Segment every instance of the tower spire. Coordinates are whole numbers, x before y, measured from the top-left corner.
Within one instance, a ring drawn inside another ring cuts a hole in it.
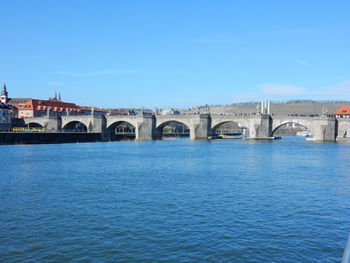
[[[4,95],[8,95],[6,85],[4,82],[2,93],[0,94]]]
[[[58,100],[61,101],[61,96],[59,91],[58,96]]]
[[[1,93],[0,100],[3,104],[6,104],[8,100],[8,94],[5,82]]]

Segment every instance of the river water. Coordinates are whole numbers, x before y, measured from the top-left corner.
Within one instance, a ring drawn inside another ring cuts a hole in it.
[[[264,262],[340,262],[350,228],[350,145],[335,143],[308,143],[302,138],[291,137],[271,142],[231,140],[199,141],[180,140],[42,145],[1,146],[0,202],[0,262]]]

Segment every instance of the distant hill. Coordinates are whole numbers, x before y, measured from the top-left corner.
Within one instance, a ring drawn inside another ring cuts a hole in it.
[[[320,115],[326,110],[331,114],[335,112],[340,106],[345,105],[350,105],[350,101],[325,101],[303,100],[290,100],[285,102],[271,102],[270,107],[270,113],[273,114],[280,115],[297,114],[314,115],[318,114]],[[229,105],[219,106],[221,105],[210,106],[210,112],[213,114],[221,114],[244,113],[250,114],[256,112],[257,112],[257,106],[261,104],[261,102],[247,102],[243,103],[236,103]],[[182,112],[193,112],[197,110],[195,108],[190,110],[185,110]],[[202,106],[203,110],[200,111],[205,113],[207,106]]]

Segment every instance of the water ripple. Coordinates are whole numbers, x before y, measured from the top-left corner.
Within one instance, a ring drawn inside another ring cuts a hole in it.
[[[349,146],[337,144],[310,144],[298,139],[286,139],[277,142],[211,141],[192,142],[184,140],[149,142],[133,142],[16,146],[2,146],[2,161],[7,164],[7,169],[0,176],[0,262],[267,262],[339,262],[350,230],[350,199]]]

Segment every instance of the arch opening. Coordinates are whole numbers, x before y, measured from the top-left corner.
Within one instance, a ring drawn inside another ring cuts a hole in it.
[[[238,122],[232,121],[226,121],[218,124],[214,126],[211,130],[211,134],[213,138],[229,138],[234,137],[245,136],[247,133],[248,128],[241,126]]]
[[[68,123],[63,127],[63,131],[68,132],[87,132],[88,130],[86,125],[81,122],[77,121],[72,121]]]
[[[159,125],[157,129],[158,135],[157,137],[160,139],[173,139],[186,138],[190,136],[190,131],[189,127],[185,124],[181,122],[177,121],[168,121]]]
[[[313,136],[310,130],[305,126],[296,122],[287,122],[278,126],[272,131],[272,135],[270,136],[292,136],[307,137],[311,137]]]
[[[29,122],[31,123],[27,123],[26,126],[26,127],[31,128],[44,128],[44,126],[38,123],[34,122]]]
[[[112,123],[107,129],[107,134],[110,141],[133,140],[135,140],[136,136],[136,130],[135,126],[128,122],[124,121],[119,121]]]

